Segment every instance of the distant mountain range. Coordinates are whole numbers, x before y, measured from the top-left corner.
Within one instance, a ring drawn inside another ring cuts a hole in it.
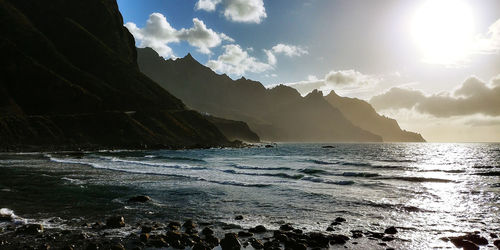
[[[0,150],[38,150],[96,148],[167,148],[225,146],[232,145],[215,125],[198,112],[187,109],[182,102],[139,71],[136,59],[137,54],[133,37],[123,25],[123,20],[115,0],[91,0],[79,1],[57,0],[0,0]]]
[[[216,116],[228,119],[243,121],[265,141],[328,142],[338,141],[353,142],[406,141],[420,142],[424,140],[421,135],[401,130],[395,120],[381,116],[375,112],[371,105],[361,100],[341,97],[333,92],[325,98],[320,91],[314,91],[303,98],[296,89],[282,85],[269,89],[265,88],[261,83],[244,78],[233,80],[225,74],[220,75],[198,62],[189,54],[183,58],[165,60],[150,48],[138,49],[138,62],[140,70],[171,93],[185,102],[190,108]]]

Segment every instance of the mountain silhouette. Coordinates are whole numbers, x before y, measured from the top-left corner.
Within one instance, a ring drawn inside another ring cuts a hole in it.
[[[232,145],[215,125],[198,112],[187,109],[182,102],[139,71],[134,38],[123,25],[123,21],[115,0],[94,0],[78,1],[56,0],[0,0],[0,58],[0,143],[0,150],[37,150],[91,148],[135,148],[154,147],[169,148]]]
[[[342,97],[338,95],[332,90],[325,98],[332,106],[340,110],[344,116],[357,126],[378,135],[382,136],[383,140],[389,142],[426,142],[420,134],[403,130],[399,126],[396,120],[383,116],[379,115],[375,110],[368,102],[355,98]]]
[[[138,61],[140,70],[167,90],[184,101],[190,108],[222,118],[247,122],[246,123],[265,141],[327,142],[340,141],[365,141],[370,142],[383,141],[380,136],[362,129],[352,124],[339,110],[328,103],[323,97],[322,93],[316,91],[303,98],[294,88],[282,85],[271,89],[266,89],[261,83],[244,78],[233,80],[225,74],[221,75],[217,74],[207,67],[200,64],[189,54],[183,58],[165,60],[150,48],[138,49]]]

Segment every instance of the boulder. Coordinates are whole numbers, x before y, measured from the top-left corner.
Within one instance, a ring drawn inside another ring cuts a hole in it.
[[[106,227],[111,228],[118,228],[123,227],[125,226],[125,222],[123,216],[111,216],[113,217],[109,217],[106,221]]]
[[[345,222],[346,220],[346,219],[341,217],[337,217],[335,220],[335,222],[342,223],[340,222]]]
[[[236,234],[232,233],[227,233],[224,238],[220,241],[220,245],[222,249],[223,250],[237,250],[241,249],[241,244]]]
[[[184,228],[187,229],[193,229],[197,227],[196,223],[192,220],[187,220],[183,225]]]
[[[289,224],[285,224],[280,226],[280,230],[287,231],[292,231],[294,228]]]
[[[136,196],[129,199],[128,202],[132,202],[143,203],[150,201],[152,199],[148,196],[144,195],[139,195],[141,196]]]
[[[252,237],[254,234],[250,232],[243,231],[239,231],[238,234],[239,237]]]
[[[253,238],[252,237],[249,241],[251,245],[254,249],[262,249],[264,248],[264,244],[260,240]]]
[[[349,239],[350,238],[344,235],[336,234],[334,234],[329,236],[330,244],[333,245],[337,244],[344,245]]]
[[[239,215],[235,217],[235,220],[243,220],[243,216],[241,215]]]
[[[205,227],[202,231],[201,233],[204,235],[213,235],[214,233],[214,231],[209,227]]]
[[[384,233],[387,234],[395,234],[399,231],[393,226],[390,227],[386,229],[385,229]]]
[[[38,234],[43,232],[44,230],[43,225],[39,224],[28,224],[21,227],[16,230],[16,233],[21,234]]]
[[[262,225],[259,225],[253,228],[249,229],[249,232],[256,233],[264,233],[268,230]]]

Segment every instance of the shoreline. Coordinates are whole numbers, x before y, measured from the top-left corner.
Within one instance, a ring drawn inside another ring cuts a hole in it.
[[[340,227],[350,222],[341,217],[333,219],[331,225],[323,231],[306,231],[297,226],[285,222],[275,229],[269,229],[262,225],[246,228],[233,224],[220,225],[216,223],[199,222],[191,220],[182,221],[163,221],[137,220],[137,218],[125,218],[121,215],[109,216],[100,221],[89,221],[79,218],[74,221],[75,225],[69,227],[54,227],[36,223],[30,223],[25,219],[18,217],[10,209],[0,209],[0,249],[83,249],[87,250],[102,249],[190,249],[197,250],[220,249],[224,250],[249,249],[292,249],[296,250],[317,249],[404,249],[404,242],[410,241],[397,236],[405,227],[392,226],[376,231],[372,231],[365,229],[351,230],[349,234],[342,234],[338,232]],[[497,234],[484,235],[484,232],[475,231],[456,236],[442,237],[441,241],[449,243],[459,249],[481,249],[478,247],[496,248],[500,249],[500,241]],[[139,203],[149,202],[150,197],[144,196],[131,197],[130,202]],[[237,221],[243,220],[242,214],[233,218]]]

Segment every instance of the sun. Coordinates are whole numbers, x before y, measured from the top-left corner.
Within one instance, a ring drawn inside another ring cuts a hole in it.
[[[423,61],[428,63],[450,65],[458,64],[464,61],[467,57],[473,46],[474,34],[474,22],[471,9],[467,4],[460,0],[427,0],[416,12],[412,21],[412,35],[416,43],[423,55]]]

